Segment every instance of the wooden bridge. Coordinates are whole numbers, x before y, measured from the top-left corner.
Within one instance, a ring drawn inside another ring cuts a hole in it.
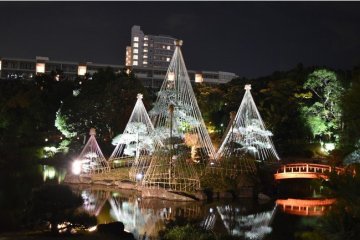
[[[343,168],[336,167],[332,167],[328,165],[319,164],[305,163],[293,163],[295,164],[290,164],[282,165],[277,171],[274,175],[275,180],[290,179],[314,179],[321,178],[326,180],[329,178],[328,177],[327,173],[331,172],[336,171],[337,175],[345,171]]]
[[[330,208],[333,203],[337,200],[334,199],[278,199],[277,201],[276,199],[276,204],[280,207],[283,212],[294,215],[307,216],[322,216],[325,212],[326,210]]]

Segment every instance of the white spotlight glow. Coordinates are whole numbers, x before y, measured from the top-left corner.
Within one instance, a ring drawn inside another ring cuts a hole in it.
[[[72,165],[72,172],[73,174],[78,175],[81,173],[82,167],[82,162],[78,160],[75,160]]]
[[[326,151],[331,151],[335,149],[335,144],[333,143],[326,143],[325,142],[324,147]]]
[[[143,177],[143,174],[139,173],[136,175],[136,180],[140,181]]]
[[[169,72],[168,75],[168,80],[170,81],[174,81],[175,79],[175,73],[173,72]]]

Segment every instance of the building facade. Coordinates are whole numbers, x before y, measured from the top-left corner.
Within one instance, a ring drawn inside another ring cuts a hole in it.
[[[176,38],[170,36],[162,35],[158,35],[146,34],[141,30],[140,26],[134,25],[131,30],[131,46],[126,46],[126,53],[125,64],[126,66],[150,68],[167,68],[169,64],[175,48],[174,42]]]
[[[157,89],[160,88],[166,74],[167,70],[166,68],[155,68],[136,66],[129,66],[109,64],[104,64],[88,62],[86,63],[74,62],[51,60],[47,57],[37,57],[33,59],[4,58],[0,58],[0,79],[5,80],[20,79],[27,80],[31,80],[38,74],[47,74],[54,73],[54,77],[59,81],[64,79],[69,80],[74,80],[78,77],[87,75],[91,77],[95,73],[100,69],[110,67],[117,73],[126,68],[132,71],[142,82],[145,87]],[[233,73],[217,71],[218,72],[208,71],[198,71],[188,70],[190,80],[197,83],[202,83],[217,84],[226,83],[239,76]],[[57,73],[61,73],[61,78]]]

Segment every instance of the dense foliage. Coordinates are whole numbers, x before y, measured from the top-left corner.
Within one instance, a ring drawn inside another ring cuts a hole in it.
[[[112,69],[108,68],[98,72],[93,76],[92,80],[82,81],[81,88],[75,90],[80,92],[66,98],[57,114],[56,126],[61,130],[64,135],[70,137],[82,135],[87,136],[90,128],[94,127],[97,131],[97,135],[109,139],[113,138],[114,134],[119,134],[124,128],[127,122],[129,116],[136,102],[136,97],[138,93],[143,93],[145,98],[144,102],[149,103],[147,92],[138,79],[132,74],[127,74],[126,72],[114,73]]]

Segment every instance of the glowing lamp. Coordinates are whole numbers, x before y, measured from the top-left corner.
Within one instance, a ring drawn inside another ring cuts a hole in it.
[[[36,74],[41,73],[45,73],[45,63],[36,63]]]
[[[244,88],[246,90],[251,90],[251,84],[246,84]]]
[[[169,72],[167,78],[169,81],[174,81],[175,79],[175,73],[173,72]]]
[[[78,175],[81,173],[82,167],[82,162],[78,160],[75,160],[72,165],[72,172],[73,174]]]
[[[198,83],[202,83],[203,81],[203,79],[202,74],[198,73],[199,74],[195,74],[195,82]]]
[[[335,149],[335,144],[333,143],[326,143],[325,142],[324,147],[326,151],[331,151]]]
[[[139,173],[136,175],[136,180],[140,181],[143,177],[143,174]]]
[[[87,66],[85,65],[79,65],[78,68],[78,75],[80,76],[84,76],[85,75],[87,70]]]

